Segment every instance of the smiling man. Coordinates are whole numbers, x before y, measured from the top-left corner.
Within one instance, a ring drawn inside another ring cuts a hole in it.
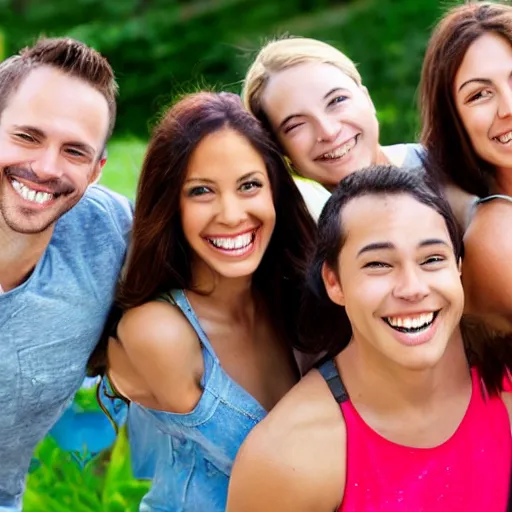
[[[105,145],[112,132],[115,121],[117,87],[111,67],[102,56],[82,43],[69,39],[43,39],[0,64],[0,389],[0,511],[20,510],[25,478],[34,448],[55,422],[83,380],[88,358],[98,340],[111,305],[118,274],[124,258],[132,214],[128,201],[93,183],[98,179],[105,161]]]

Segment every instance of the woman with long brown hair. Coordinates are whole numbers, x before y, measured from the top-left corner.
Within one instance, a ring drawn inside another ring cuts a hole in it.
[[[423,124],[422,141],[428,152],[429,164],[432,170],[469,193],[481,197],[473,205],[468,215],[462,275],[466,299],[465,311],[482,319],[499,331],[512,332],[512,238],[510,234],[512,220],[512,6],[479,1],[450,9],[433,32],[426,52],[422,73],[420,98]]]
[[[169,109],[155,129],[148,148],[138,186],[132,244],[116,302],[123,314],[108,345],[104,390],[129,401],[132,432],[138,439],[139,448],[145,440],[156,455],[156,467],[151,489],[142,502],[141,511],[172,510],[224,510],[231,464],[244,437],[301,377],[292,349],[297,343],[297,311],[307,260],[315,244],[316,227],[278,152],[256,119],[246,111],[235,94],[202,92],[185,97]],[[155,434],[151,439],[141,439],[141,431]]]

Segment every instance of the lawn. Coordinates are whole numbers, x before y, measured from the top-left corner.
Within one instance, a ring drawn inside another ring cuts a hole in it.
[[[141,498],[149,488],[149,483],[137,481],[132,477],[126,432],[122,429],[113,444],[114,432],[96,403],[95,386],[81,389],[75,398],[72,408],[67,411],[54,429],[54,437],[49,435],[37,447],[31,467],[23,507],[23,512],[136,512]],[[108,160],[103,172],[101,183],[133,199],[135,194],[136,182],[144,154],[146,142],[133,138],[112,140],[108,147]],[[71,446],[82,443],[76,439],[89,439],[89,446],[82,446],[70,452]],[[112,445],[94,455],[89,454],[90,449],[97,451],[107,444]],[[64,432],[64,437],[58,442],[54,439]]]

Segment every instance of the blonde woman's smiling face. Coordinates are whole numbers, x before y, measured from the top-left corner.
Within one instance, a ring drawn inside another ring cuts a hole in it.
[[[271,75],[262,98],[262,106],[279,141],[298,173],[331,188],[347,175],[376,161],[378,150],[378,140],[379,132],[375,109],[365,87],[359,85],[351,78],[334,65],[317,62],[299,64]]]

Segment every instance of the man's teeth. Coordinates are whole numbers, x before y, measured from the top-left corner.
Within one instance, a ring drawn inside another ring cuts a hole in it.
[[[21,183],[16,180],[12,180],[12,184],[13,188],[17,191],[20,196],[26,200],[42,204],[49,201],[53,198],[53,194],[33,190]]]
[[[498,137],[496,137],[494,138],[500,142],[500,143],[505,144],[512,140],[512,131],[509,132]]]
[[[404,329],[420,329],[431,324],[434,318],[434,312],[423,314],[414,317],[387,317],[386,319],[389,324],[393,327]]]
[[[254,232],[249,232],[235,237],[223,238],[208,238],[209,242],[216,247],[227,250],[235,250],[242,249],[248,246],[253,242]]]
[[[321,156],[322,159],[335,159],[340,158],[346,155],[356,144],[356,137],[354,137],[346,143],[330,153],[326,153]]]

